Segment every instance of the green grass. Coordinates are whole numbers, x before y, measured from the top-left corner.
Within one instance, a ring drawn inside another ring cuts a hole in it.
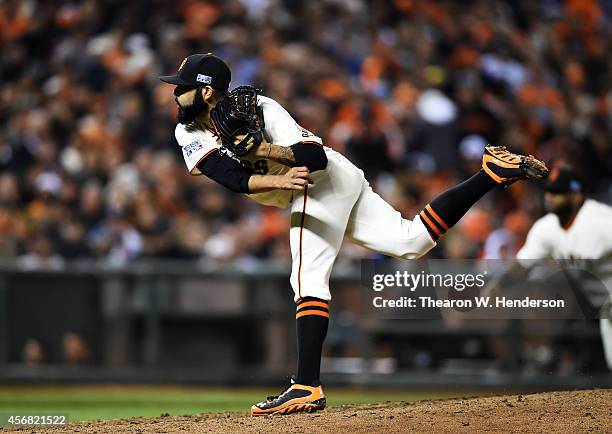
[[[0,412],[32,413],[39,412],[69,413],[71,421],[94,419],[113,419],[137,416],[151,417],[166,413],[177,415],[211,412],[232,411],[246,412],[252,404],[277,391],[273,389],[233,389],[139,386],[63,386],[59,387],[43,386],[26,386],[22,387],[0,387]],[[335,406],[343,404],[360,404],[390,401],[414,401],[428,399],[438,399],[465,396],[467,392],[457,391],[392,391],[344,389],[327,388],[326,393],[329,405]]]

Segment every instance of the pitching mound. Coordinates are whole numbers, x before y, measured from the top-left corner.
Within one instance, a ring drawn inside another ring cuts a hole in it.
[[[71,424],[71,431],[82,433],[230,433],[255,432],[276,433],[299,432],[305,433],[332,432],[381,432],[390,433],[414,431],[471,432],[564,432],[612,432],[612,389],[583,391],[542,393],[536,394],[425,401],[413,403],[390,403],[362,406],[349,406],[330,408],[316,414],[299,414],[287,416],[254,417],[244,414],[228,413],[185,416],[162,416],[155,418],[135,418],[123,420],[90,421]],[[27,432],[59,432],[51,430],[36,430],[28,429]]]

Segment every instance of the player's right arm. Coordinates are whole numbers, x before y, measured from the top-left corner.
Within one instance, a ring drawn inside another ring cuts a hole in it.
[[[203,159],[197,166],[200,172],[234,192],[248,194],[265,192],[277,189],[286,190],[303,190],[307,184],[312,182],[308,168],[303,166],[291,168],[287,173],[280,175],[263,175],[255,174],[252,168],[243,165],[232,158],[215,151]]]
[[[313,181],[310,178],[310,171],[305,167],[293,167],[286,173],[282,175],[256,175],[253,169],[244,165],[227,155],[220,153],[216,139],[210,132],[200,131],[188,131],[184,126],[179,124],[175,131],[177,141],[181,147],[183,156],[188,169],[192,175],[205,175],[234,192],[250,194],[270,191],[275,189],[290,190],[303,190],[308,183]]]
[[[290,168],[288,172],[282,175],[259,175],[255,174],[250,177],[248,186],[251,193],[255,193],[264,192],[276,189],[287,190],[304,190],[307,185],[313,183],[308,168],[304,166]]]

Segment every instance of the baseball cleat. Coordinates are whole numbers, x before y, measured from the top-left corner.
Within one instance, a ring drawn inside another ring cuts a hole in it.
[[[512,153],[504,146],[486,146],[483,154],[482,165],[483,170],[495,181],[500,184],[507,185],[521,179],[535,179],[542,178],[548,173],[548,169],[544,163],[531,155],[527,156]]]
[[[297,384],[292,384],[279,395],[267,397],[267,400],[251,406],[251,415],[255,416],[285,414],[301,412],[313,412],[324,409],[326,405],[326,400],[321,386],[314,387]]]

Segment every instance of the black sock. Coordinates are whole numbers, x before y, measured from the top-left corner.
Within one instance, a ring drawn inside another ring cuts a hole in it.
[[[489,176],[482,170],[481,170],[470,178],[448,190],[438,196],[419,213],[421,219],[428,231],[434,241],[441,237],[448,229],[456,224],[459,220],[473,205],[477,201],[488,192],[499,185]]]
[[[327,301],[313,297],[304,297],[298,301],[296,316],[298,355],[298,370],[295,382],[299,384],[310,386],[316,386],[320,385],[320,367],[322,350],[322,346],[327,333],[329,320],[329,305]]]

